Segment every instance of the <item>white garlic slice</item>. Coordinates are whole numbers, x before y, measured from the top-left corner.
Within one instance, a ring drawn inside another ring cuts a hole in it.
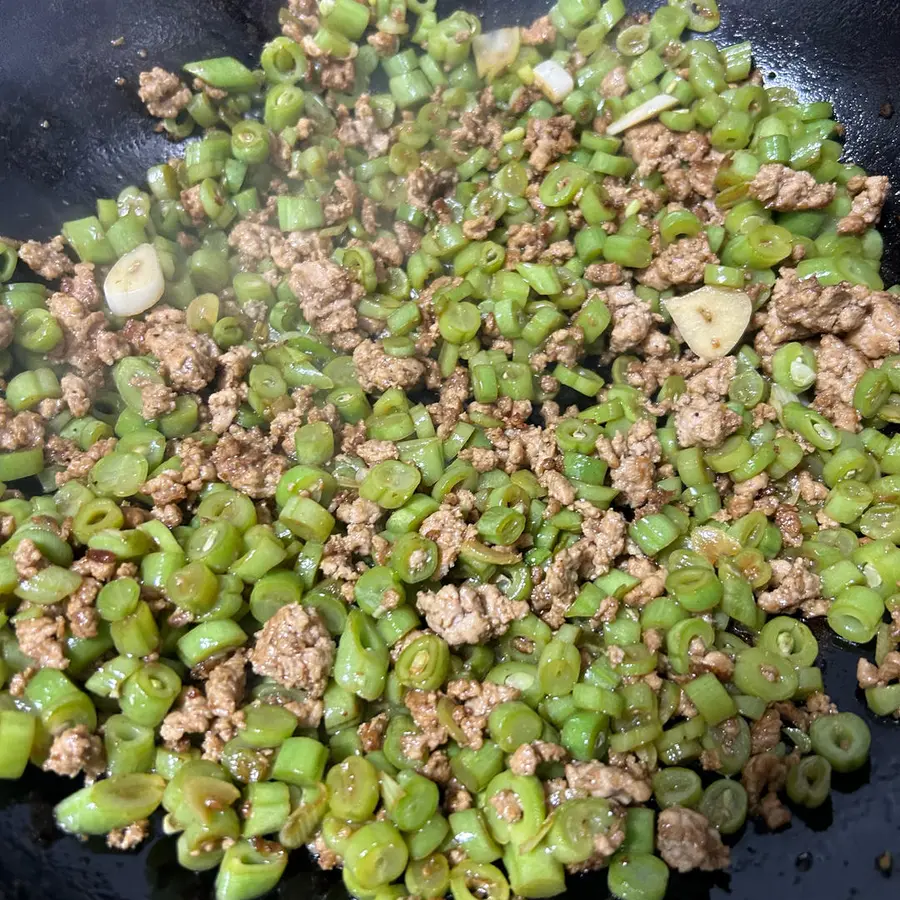
[[[741,339],[749,324],[752,313],[752,303],[750,297],[743,291],[718,287],[706,286],[685,295],[672,297],[662,301],[685,342],[696,355],[705,360],[714,360],[726,356]]]
[[[482,78],[489,77],[494,77],[509,67],[516,59],[520,46],[520,32],[518,28],[502,28],[475,36],[473,40],[473,52],[478,76]]]
[[[120,258],[110,270],[104,282],[103,290],[108,307],[113,314],[120,316],[134,316],[144,312],[159,301],[165,291],[165,283],[163,274],[155,248],[149,242],[140,245]]]
[[[544,94],[548,99],[555,103],[561,103],[574,89],[574,81],[570,73],[556,60],[548,59],[535,66],[533,71],[535,84]]]
[[[675,97],[667,94],[659,94],[649,99],[623,115],[608,126],[605,133],[609,135],[615,135],[652,119],[664,111],[679,105],[679,101]]]

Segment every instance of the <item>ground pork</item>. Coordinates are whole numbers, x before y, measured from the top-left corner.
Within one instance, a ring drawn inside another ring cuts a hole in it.
[[[26,241],[19,247],[18,256],[36,274],[43,279],[51,281],[56,280],[74,271],[74,264],[64,251],[64,238],[58,234],[48,242]]]
[[[528,612],[528,604],[523,601],[509,601],[494,584],[476,585],[466,584],[459,586],[446,584],[436,592],[420,591],[416,598],[416,606],[425,617],[429,627],[453,646],[465,644],[480,644],[505,633],[512,621],[523,618]]]
[[[203,691],[195,686],[188,686],[182,690],[174,709],[166,715],[160,727],[160,736],[167,747],[178,748],[183,746],[185,734],[201,734],[207,731],[212,717]]]
[[[97,636],[99,617],[94,605],[101,586],[97,580],[85,576],[79,586],[66,600],[65,612],[72,635],[77,638],[82,639],[92,638]]]
[[[639,419],[626,433],[618,432],[609,443],[610,455],[604,457],[610,466],[612,487],[619,491],[622,498],[634,509],[646,503],[654,487],[656,465],[662,458],[661,448],[652,419]]]
[[[620,354],[637,349],[645,350],[654,346],[654,338],[658,333],[656,325],[663,320],[650,309],[649,304],[637,297],[629,286],[615,286],[605,289],[603,297],[612,317],[612,328],[609,335],[609,350],[611,354]],[[648,355],[663,355],[656,353],[652,353]]]
[[[521,262],[533,262],[539,259],[548,246],[548,240],[552,232],[552,227],[549,222],[542,222],[537,224],[527,223],[516,223],[510,226],[507,235],[507,251],[506,264],[507,268],[511,268]]]
[[[621,284],[625,279],[625,274],[621,265],[617,263],[593,263],[585,269],[584,278],[595,284],[604,285],[614,285]]]
[[[310,325],[322,334],[334,334],[354,331],[358,322],[356,307],[366,292],[361,285],[352,279],[349,272],[330,260],[308,260],[295,265],[289,274],[289,285],[298,298],[303,316]]]
[[[570,788],[576,795],[599,797],[613,800],[624,805],[646,803],[653,792],[648,779],[637,776],[623,767],[616,765],[607,765],[595,760],[585,762],[570,762],[565,767],[565,776]]]
[[[402,358],[392,357],[385,352],[381,343],[369,340],[360,343],[353,351],[353,360],[358,381],[365,391],[384,391],[394,387],[407,390],[418,384],[425,376],[425,366],[420,360],[413,357]]]
[[[446,438],[458,422],[469,396],[469,377],[467,368],[458,365],[448,378],[444,379],[440,387],[438,402],[429,405],[428,410],[437,427],[438,437]]]
[[[4,399],[0,398],[0,450],[9,451],[37,447],[42,444],[44,436],[44,422],[41,416],[37,413],[26,410],[15,414]]]
[[[661,291],[674,286],[692,285],[703,281],[706,264],[717,264],[717,258],[710,248],[705,234],[702,233],[694,237],[684,237],[667,246],[637,277],[639,281],[648,286]]]
[[[95,734],[91,734],[85,725],[78,725],[63,731],[54,737],[47,759],[43,762],[42,769],[72,778],[83,772],[88,783],[92,782],[103,773],[106,765],[102,739]]]
[[[254,673],[268,677],[289,688],[303,688],[313,698],[322,697],[334,658],[334,643],[317,612],[294,603],[282,607],[268,620],[256,637],[256,643],[249,657]]]
[[[868,226],[878,223],[890,187],[888,178],[884,176],[857,176],[848,181],[847,187],[853,198],[850,213],[837,223],[837,234],[863,234]]]
[[[0,350],[4,350],[12,344],[15,334],[15,318],[10,310],[4,306],[0,306]]]
[[[510,823],[514,823],[520,820],[523,815],[523,810],[514,791],[508,789],[504,789],[497,792],[490,797],[489,802],[499,817],[506,822]]]
[[[702,395],[685,393],[676,400],[675,423],[676,434],[679,445],[686,448],[696,446],[707,448],[717,447],[740,427],[743,421],[740,415],[731,410],[720,401],[711,400]]]
[[[319,66],[319,80],[323,89],[341,92],[348,92],[353,88],[355,77],[355,68],[353,59],[344,60],[325,57]]]
[[[446,189],[455,184],[456,178],[455,172],[448,170],[443,170],[436,173],[424,166],[419,166],[409,173],[406,178],[407,200],[410,205],[422,211],[429,211],[433,201],[443,193]]]
[[[64,669],[70,664],[64,653],[65,619],[61,616],[53,617],[43,615],[31,618],[18,618],[13,622],[20,651],[44,668]]]
[[[539,765],[546,763],[558,763],[563,762],[568,758],[568,754],[564,747],[553,743],[539,740],[531,743],[520,745],[509,758],[508,763],[509,768],[515,775],[534,775]]]
[[[560,157],[572,150],[578,144],[573,135],[575,123],[573,118],[567,114],[546,119],[530,118],[528,122],[524,146],[529,155],[528,163],[537,172],[543,172]]]
[[[791,819],[791,812],[784,807],[778,797],[778,791],[783,790],[789,768],[794,758],[781,758],[772,753],[762,753],[750,757],[741,774],[741,782],[748,794],[748,806],[751,814],[761,816],[770,830],[775,830],[788,824]]]
[[[866,689],[878,686],[884,686],[893,681],[900,679],[900,652],[894,650],[888,652],[880,665],[876,666],[862,657],[858,660],[857,671],[857,681],[861,689]]]
[[[794,269],[782,269],[772,291],[771,297],[763,315],[763,333],[773,345],[821,333],[842,334],[860,328],[871,308],[871,292],[865,285],[851,285],[846,283],[822,287],[814,277],[799,279]]]
[[[243,698],[246,679],[246,667],[247,659],[245,651],[239,650],[213,667],[207,674],[205,689],[207,704],[211,713],[218,717],[231,717],[237,712]]]
[[[126,851],[134,848],[144,841],[150,834],[150,822],[146,819],[141,819],[123,828],[115,829],[106,835],[106,845],[112,849]]]
[[[60,383],[62,394],[62,399],[74,417],[79,418],[87,415],[91,407],[91,395],[89,386],[84,379],[70,372],[62,376]]]
[[[528,28],[520,28],[521,42],[527,46],[535,46],[548,43],[552,43],[556,37],[557,32],[548,15],[537,18]]]
[[[892,295],[885,292],[874,292],[870,298],[871,307],[868,314],[860,326],[846,336],[847,343],[871,360],[880,360],[887,356],[900,352],[900,306],[892,299]]]
[[[600,86],[600,92],[604,98],[623,97],[630,89],[627,78],[628,71],[625,66],[616,66],[608,72],[601,81]]]
[[[444,579],[457,558],[463,543],[468,540],[474,540],[477,536],[475,525],[467,524],[459,507],[444,503],[439,509],[424,520],[419,530],[422,535],[437,543],[440,556],[440,566],[435,578]]]
[[[727,513],[733,519],[737,519],[747,514],[754,509],[754,504],[757,497],[769,485],[769,477],[764,471],[759,474],[743,482],[735,483],[733,493],[727,504]]]
[[[534,372],[542,372],[552,363],[559,362],[568,367],[576,365],[584,354],[584,333],[580,327],[576,326],[569,328],[564,328],[553,332],[541,348],[530,355],[529,363]]]
[[[780,741],[782,724],[781,717],[776,709],[769,707],[759,719],[752,723],[750,730],[751,738],[751,753],[756,754],[765,752],[774,749]]]
[[[371,719],[359,725],[357,731],[359,737],[364,751],[369,752],[377,751],[381,749],[383,743],[383,739],[389,720],[389,715],[383,712],[378,714]]]
[[[772,569],[771,589],[762,592],[757,599],[758,606],[767,612],[774,614],[789,614],[821,597],[821,582],[819,576],[810,570],[810,562],[801,557],[791,560],[773,559],[770,564]]]
[[[659,813],[657,825],[657,842],[660,855],[670,867],[680,872],[686,872],[696,869],[707,871],[727,868],[730,861],[729,849],[723,845],[718,831],[711,826],[705,816],[696,811],[678,806],[672,806]]]
[[[139,76],[139,87],[138,94],[151,116],[159,118],[175,118],[190,102],[192,95],[190,89],[186,87],[176,75],[159,67],[155,67],[149,71],[141,72]]]
[[[144,323],[130,322],[126,332],[138,351],[156,356],[160,362],[160,372],[166,377],[173,388],[186,392],[195,393],[203,389],[215,376],[218,348],[209,336],[195,331],[186,324],[182,311],[166,308],[159,308],[149,313]]]
[[[750,196],[764,204],[767,208],[782,211],[821,209],[833,201],[836,189],[835,184],[828,182],[819,185],[812,175],[804,171],[796,171],[782,164],[773,163],[762,166],[749,185]]]
[[[476,146],[486,147],[494,152],[500,151],[502,145],[503,127],[495,114],[496,106],[492,88],[489,87],[480,93],[477,105],[462,112],[459,119],[459,127],[450,132],[450,139],[455,149],[464,152]]]
[[[218,474],[219,479],[239,491],[255,499],[272,497],[282,474],[289,466],[288,459],[272,452],[274,441],[271,435],[266,435],[256,428],[246,430],[232,425],[226,434],[222,435],[212,451],[211,460]]]
[[[487,726],[489,715],[501,704],[519,698],[519,690],[510,686],[464,678],[450,681],[446,689],[446,696],[455,703],[451,716],[460,730],[457,739],[460,744],[476,750],[483,746],[483,733]]]
[[[721,153],[711,148],[707,136],[697,132],[680,133],[671,131],[657,121],[630,129],[624,137],[625,152],[638,164],[637,176],[646,176],[655,171],[661,172],[671,200],[683,202],[695,194],[703,198],[713,197],[716,191],[714,181],[723,157]]]
[[[363,148],[371,159],[386,153],[390,144],[390,137],[388,133],[379,127],[370,103],[369,94],[363,94],[357,99],[354,109],[354,117],[346,116],[340,121],[336,136],[342,145]]]
[[[854,432],[859,430],[860,417],[853,403],[853,395],[857,383],[869,366],[864,356],[833,335],[822,335],[816,355],[817,369],[813,407],[838,428]]]

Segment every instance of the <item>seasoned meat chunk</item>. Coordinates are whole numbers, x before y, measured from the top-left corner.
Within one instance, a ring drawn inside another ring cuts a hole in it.
[[[803,171],[796,171],[783,164],[764,164],[749,185],[750,196],[764,204],[767,208],[784,211],[819,209],[828,205],[834,197],[836,188],[832,183],[818,184],[810,173]]]
[[[267,621],[257,636],[255,645],[250,655],[251,667],[256,674],[266,676],[289,688],[302,688],[314,699],[323,694],[332,665],[334,654],[334,642],[317,612],[294,603],[282,607]]]
[[[730,860],[729,849],[723,845],[719,834],[701,813],[678,806],[672,806],[659,813],[657,828],[657,837],[660,854],[670,867],[680,872],[686,872],[696,869],[706,871],[727,868]]]
[[[453,646],[464,644],[479,644],[505,633],[512,621],[523,618],[528,612],[528,604],[523,601],[509,601],[495,585],[489,584],[475,586],[468,584],[458,586],[450,584],[442,586],[437,592],[420,591],[416,598],[416,607],[424,614],[429,627]]]

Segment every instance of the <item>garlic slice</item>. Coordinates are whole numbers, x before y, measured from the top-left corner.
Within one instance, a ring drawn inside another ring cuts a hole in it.
[[[155,248],[149,242],[140,245],[120,258],[110,270],[104,282],[103,290],[108,307],[113,314],[120,316],[135,316],[147,310],[160,300],[165,290],[164,277]]]
[[[663,301],[667,310],[689,348],[699,357],[705,360],[714,360],[726,356],[741,339],[749,324],[752,313],[752,303],[750,297],[743,291],[718,287],[706,286],[685,295],[672,297]]]
[[[473,40],[473,52],[478,76],[482,78],[496,76],[510,66],[515,60],[518,54],[520,45],[520,30],[516,28],[501,28],[493,31],[478,35]]]
[[[555,103],[561,103],[574,89],[574,80],[568,71],[556,60],[548,59],[535,66],[533,70],[535,83],[549,100]]]
[[[652,119],[665,110],[678,106],[679,102],[674,96],[666,94],[659,94],[642,103],[613,122],[606,128],[606,134],[614,135]]]

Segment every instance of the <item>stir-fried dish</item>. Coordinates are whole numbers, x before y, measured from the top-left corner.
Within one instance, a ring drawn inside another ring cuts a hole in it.
[[[863,718],[837,709],[826,695],[811,618],[864,649],[857,675],[872,714],[898,716],[900,690],[900,291],[882,284],[879,220],[889,183],[844,160],[832,107],[762,83],[747,42],[721,48],[701,36],[719,24],[715,0],[674,0],[649,15],[628,16],[621,0],[563,0],[534,24],[488,31],[467,11],[438,20],[432,0],[291,0],[254,70],[227,56],[141,74],[139,95],[174,142],[171,158],[47,242],[0,241],[0,596],[0,778],[19,779],[29,764],[84,781],[54,812],[60,828],[129,849],[148,836],[153,813],[188,870],[216,870],[217,900],[249,900],[271,889],[303,846],[359,900],[544,898],[564,892],[567,874],[606,869],[610,891],[622,900],[660,900],[671,871],[726,869],[731,837],[749,817],[774,830],[827,800],[832,779],[866,764],[871,736]],[[19,259],[47,284],[13,279]]]

